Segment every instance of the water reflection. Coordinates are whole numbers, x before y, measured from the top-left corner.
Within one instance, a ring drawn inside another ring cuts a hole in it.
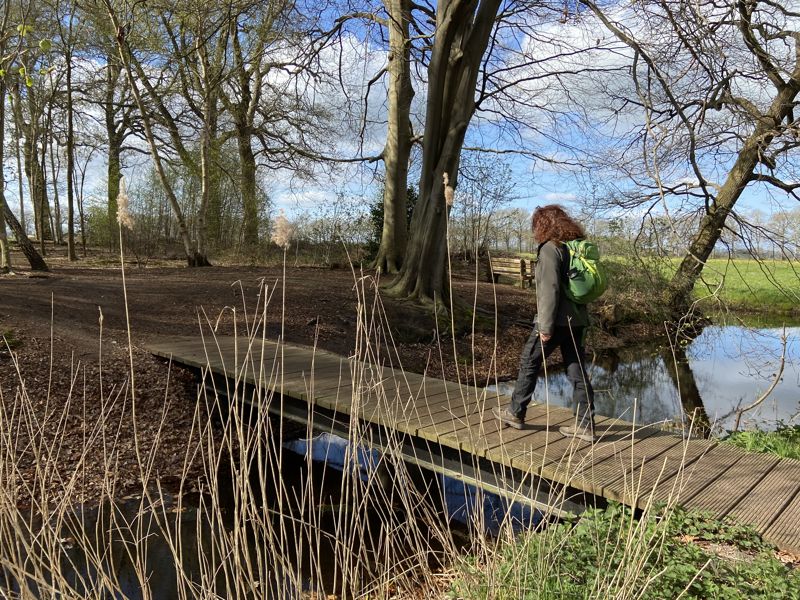
[[[668,422],[687,427],[694,416],[694,428],[711,427],[719,431],[733,428],[736,409],[750,404],[769,386],[778,368],[783,345],[781,339],[784,329],[752,329],[735,326],[709,326],[686,347],[652,346],[617,352],[596,361],[590,370],[596,393],[596,412],[601,415],[621,418],[641,424]],[[786,328],[786,361],[782,379],[768,399],[756,410],[746,413],[742,421],[742,428],[774,429],[780,423],[797,422],[800,411],[800,327]],[[535,396],[537,402],[549,402],[558,405],[570,407],[572,389],[564,373],[552,371],[540,377]],[[499,388],[510,395],[514,383],[502,383]]]
[[[221,466],[217,493],[174,496],[154,491],[153,498],[133,498],[95,507],[78,507],[56,518],[57,530],[50,529],[29,515],[19,514],[33,532],[46,531],[49,544],[28,542],[20,557],[0,556],[4,565],[25,564],[25,551],[41,545],[52,565],[47,572],[0,570],[0,598],[124,598],[128,600],[167,600],[191,597],[274,599],[344,597],[385,577],[388,557],[407,568],[437,565],[445,552],[436,530],[453,537],[454,548],[469,542],[470,535],[495,535],[506,525],[518,532],[539,523],[543,515],[529,507],[509,502],[497,495],[411,465],[400,479],[381,454],[333,435],[323,434],[286,442],[276,471],[253,462],[250,478],[258,487],[261,498],[255,503],[244,502]],[[234,569],[221,568],[223,563],[238,562]],[[359,571],[342,556],[359,562]],[[409,486],[402,495],[396,485]],[[416,520],[417,527],[401,528]],[[412,532],[418,539],[403,537]],[[350,569],[350,579],[341,570]]]

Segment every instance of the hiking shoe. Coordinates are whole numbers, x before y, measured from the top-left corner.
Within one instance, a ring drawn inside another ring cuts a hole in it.
[[[516,429],[522,430],[524,426],[524,422],[523,419],[513,414],[506,408],[501,409],[496,407],[492,411],[494,417],[501,421],[504,425],[512,427]]]
[[[559,428],[559,432],[566,437],[574,437],[581,440],[592,443],[598,439],[594,433],[592,427],[570,426],[564,426]]]

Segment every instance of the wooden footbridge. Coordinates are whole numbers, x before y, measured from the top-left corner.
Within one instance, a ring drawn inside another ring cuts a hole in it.
[[[280,394],[281,401],[268,403],[268,409],[296,422],[312,424],[315,429],[347,436],[355,422],[363,443],[382,450],[392,445],[408,461],[554,513],[579,512],[584,504],[603,498],[642,508],[657,502],[675,501],[684,507],[706,510],[718,517],[729,516],[752,526],[781,549],[800,554],[800,462],[767,455],[750,453],[711,440],[695,439],[654,426],[638,426],[628,422],[601,417],[596,420],[599,440],[592,444],[561,436],[558,427],[573,422],[570,410],[538,404],[529,409],[524,430],[504,428],[491,416],[492,407],[505,405],[509,399],[494,392],[299,346],[259,340],[220,338],[203,340],[174,338],[149,345],[151,353],[199,370],[214,380],[217,390],[230,389],[231,385]]]

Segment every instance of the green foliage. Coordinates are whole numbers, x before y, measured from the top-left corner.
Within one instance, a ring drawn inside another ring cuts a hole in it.
[[[728,520],[718,521],[705,514],[676,508],[659,510],[638,520],[629,508],[613,503],[605,510],[589,509],[578,521],[561,523],[501,545],[497,561],[488,568],[474,558],[466,562],[463,575],[452,586],[452,596],[467,599],[502,599],[603,598],[626,597],[659,600],[666,598],[769,599],[800,597],[800,574],[790,570],[774,557],[771,547],[750,529]],[[712,547],[725,547],[733,557],[725,559],[711,551]]]
[[[98,205],[91,205],[86,207],[85,222],[87,243],[94,246],[99,246],[108,247],[112,245],[111,232],[108,213],[105,207]]]
[[[639,257],[612,256],[604,255],[602,261],[605,266],[608,283],[608,289],[601,303],[617,305],[620,313],[617,319],[617,323],[630,322],[661,322],[666,318],[665,307],[653,290],[666,290],[668,282],[657,261]]]
[[[384,204],[383,200],[384,190],[383,185],[377,194],[373,203],[370,207],[370,216],[369,214],[372,235],[368,241],[366,249],[368,258],[372,259],[376,256],[381,242],[383,228],[384,212]],[[411,217],[418,198],[418,190],[413,186],[407,187],[406,200],[407,198],[406,209],[407,225],[410,224]]]
[[[767,432],[763,431],[741,431],[732,433],[722,441],[724,442],[752,452],[773,454],[783,458],[800,459],[800,425],[782,425],[774,431]]]

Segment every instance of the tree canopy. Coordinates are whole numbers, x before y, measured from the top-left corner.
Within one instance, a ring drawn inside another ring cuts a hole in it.
[[[352,179],[360,180],[365,198],[382,189],[382,230],[373,265],[396,296],[447,307],[448,240],[473,259],[486,249],[489,231],[520,229],[514,212],[548,200],[535,186],[543,180],[562,183],[576,213],[662,223],[671,232],[670,251],[684,257],[665,297],[677,317],[691,307],[690,293],[710,254],[721,245],[744,248],[760,226],[751,219],[753,203],[772,201],[788,208],[798,197],[796,104],[800,85],[800,14],[789,5],[760,0],[708,2],[653,0],[631,4],[585,0],[575,3],[522,0],[442,0],[425,4],[398,0],[317,3],[239,0],[227,3],[153,0],[133,4],[111,0],[7,0],[0,15],[0,160],[3,166],[0,239],[1,268],[10,269],[6,224],[33,266],[44,269],[49,245],[65,243],[71,260],[86,243],[116,244],[116,198],[123,173],[141,190],[155,181],[160,189],[143,215],[164,247],[177,244],[190,267],[206,265],[219,253],[254,254],[265,246],[276,199],[312,184],[331,193],[313,201],[333,206],[353,192]],[[407,218],[407,189],[414,187],[419,195],[410,223]],[[788,255],[797,246],[784,234],[779,250]],[[791,230],[791,210],[780,210],[784,233]],[[454,209],[447,198],[463,199]]]

